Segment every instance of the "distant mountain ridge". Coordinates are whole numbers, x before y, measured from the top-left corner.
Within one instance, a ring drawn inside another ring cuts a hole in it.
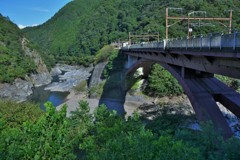
[[[48,53],[52,56],[50,60],[66,63],[80,64],[82,63],[87,64],[91,62],[95,53],[105,45],[115,41],[128,39],[128,32],[147,33],[160,32],[160,38],[165,38],[165,9],[167,6],[172,7],[180,7],[184,8],[186,13],[195,10],[207,10],[207,16],[217,17],[229,15],[224,11],[231,9],[233,6],[229,1],[209,0],[181,0],[177,1],[173,0],[143,0],[90,0],[74,0],[65,6],[54,16],[48,21],[42,25],[35,27],[28,27],[23,30],[26,36],[35,43],[39,45],[40,49]],[[186,22],[181,22],[169,29],[169,37],[175,37],[186,36]],[[194,28],[194,34],[214,32],[220,32],[227,29],[219,26],[217,22],[215,27],[210,27]],[[239,28],[240,17],[238,12],[235,12],[233,18],[233,28]],[[238,6],[240,5],[240,1],[233,0],[234,6]],[[174,11],[170,9],[170,14],[174,14]]]

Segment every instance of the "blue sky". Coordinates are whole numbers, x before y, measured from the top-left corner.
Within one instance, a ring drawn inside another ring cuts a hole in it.
[[[45,22],[49,19],[60,9],[66,4],[73,0],[0,0],[0,12],[3,16],[7,16],[16,24],[21,28],[27,26],[33,26],[41,24]]]

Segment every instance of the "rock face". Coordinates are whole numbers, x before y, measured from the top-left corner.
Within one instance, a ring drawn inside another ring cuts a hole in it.
[[[40,56],[35,50],[31,50],[31,49],[27,47],[28,41],[26,38],[23,38],[22,41],[22,47],[25,52],[25,54],[33,59],[35,64],[37,67],[37,74],[31,74],[30,77],[26,77],[26,80],[32,82],[33,85],[37,87],[40,86],[48,84],[51,82],[52,78],[46,66],[42,60]]]
[[[62,74],[62,72],[58,66],[57,66],[53,68],[52,68],[50,73],[52,77],[53,76],[56,76]]]
[[[28,96],[32,94],[32,90],[33,84],[30,82],[23,80],[20,79],[16,79],[13,84],[0,84],[0,97],[5,98],[10,98],[14,100],[19,102],[26,101]]]
[[[35,86],[33,87],[38,87],[43,85],[47,85],[47,84],[51,83],[52,78],[50,74],[47,72],[43,72],[45,73],[31,74],[30,78],[30,82],[33,82],[31,83]]]
[[[31,50],[28,46],[27,48],[28,40],[25,38],[23,38],[22,41],[22,47],[25,52],[25,56],[26,55],[30,57],[34,60],[35,64],[37,67],[36,72],[38,73],[34,74],[28,75],[25,76],[25,80],[20,79],[16,79],[13,84],[0,84],[0,97],[5,98],[10,98],[16,101],[21,102],[27,100],[27,97],[33,93],[32,90],[33,87],[36,87],[48,84],[51,82],[52,78],[46,66],[42,60],[39,54],[34,50]]]
[[[91,73],[90,73],[93,69],[93,67],[91,66],[87,68],[80,66],[75,66],[61,65],[57,65],[51,72],[52,75],[55,75],[59,73],[65,72],[65,74],[63,75],[59,75],[59,81],[61,82],[55,82],[49,85],[44,89],[46,90],[62,92],[66,92],[71,90],[81,82],[81,81],[88,80],[88,79],[91,75]]]

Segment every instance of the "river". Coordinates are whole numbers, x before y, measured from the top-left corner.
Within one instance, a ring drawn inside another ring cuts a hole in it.
[[[40,104],[41,109],[45,110],[44,103],[48,101],[52,102],[55,107],[65,102],[66,100],[66,98],[69,94],[69,92],[53,92],[48,90],[44,90],[44,88],[48,85],[44,85],[46,86],[37,87],[33,90],[33,94],[28,97],[28,100],[35,102]],[[52,82],[58,82],[59,80],[58,76],[54,76]]]

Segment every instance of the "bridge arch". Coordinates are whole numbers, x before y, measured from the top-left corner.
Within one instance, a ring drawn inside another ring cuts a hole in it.
[[[240,116],[239,104],[236,99],[240,99],[240,95],[217,79],[210,73],[203,72],[196,70],[183,67],[162,62],[144,59],[142,58],[135,62],[132,66],[127,69],[126,75],[130,75],[134,73],[139,67],[144,67],[144,74],[142,78],[146,78],[150,71],[152,64],[157,63],[159,64],[171,73],[177,80],[182,87],[190,101],[198,119],[201,121],[212,121],[216,129],[222,134],[224,138],[230,138],[233,134],[228,124],[218,106],[216,103],[218,101],[231,111],[237,116]]]

